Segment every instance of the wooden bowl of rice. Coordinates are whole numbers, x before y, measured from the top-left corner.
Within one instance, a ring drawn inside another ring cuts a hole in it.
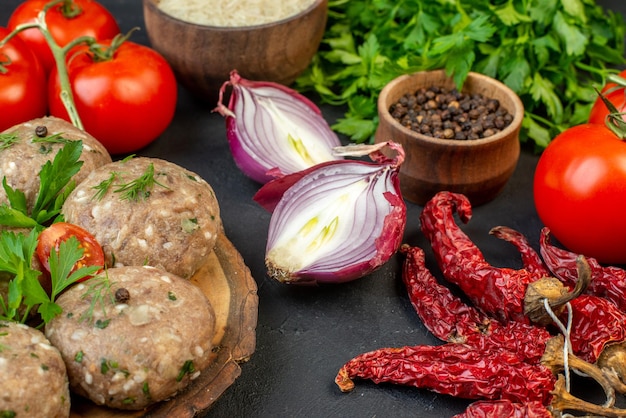
[[[147,34],[153,48],[162,54],[170,63],[180,83],[196,96],[211,101],[217,100],[220,86],[228,80],[231,70],[237,70],[243,78],[260,81],[271,81],[289,85],[304,71],[317,51],[325,30],[328,8],[328,0],[238,0],[211,2],[204,0],[143,0],[143,11]]]

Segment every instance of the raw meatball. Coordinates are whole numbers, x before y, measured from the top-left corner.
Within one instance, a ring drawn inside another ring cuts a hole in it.
[[[38,143],[37,138],[52,136],[58,134],[65,140],[81,140],[83,144],[82,154],[80,159],[83,163],[81,169],[74,177],[75,183],[79,183],[94,169],[112,161],[111,157],[105,147],[93,137],[64,120],[56,117],[44,117],[16,125],[2,132],[3,135],[11,134],[16,137],[0,150],[0,180],[6,176],[8,185],[25,193],[28,210],[32,209],[38,194],[40,182],[39,173],[43,165],[48,161],[52,161],[57,153],[64,145],[62,141],[53,142],[47,141]],[[0,187],[0,204],[8,202],[4,188]],[[39,137],[36,133],[37,127],[45,127],[46,133]]]
[[[70,395],[66,367],[60,353],[46,338],[42,332],[22,324],[12,322],[0,321],[0,416],[31,417],[53,418],[58,417],[68,417],[70,413]]]
[[[80,226],[92,233],[103,247],[108,266],[150,265],[161,268],[184,278],[189,278],[203,265],[207,256],[213,250],[221,224],[218,202],[211,186],[196,174],[170,162],[153,158],[137,157],[124,161],[117,161],[94,170],[70,195],[61,209],[66,221]],[[134,188],[147,179],[148,186]],[[126,194],[132,191],[136,192],[134,196]]]
[[[46,325],[46,334],[52,343],[59,348],[67,365],[70,385],[73,391],[90,399],[97,404],[120,409],[137,410],[170,397],[186,386],[204,370],[213,360],[211,349],[215,325],[215,314],[206,296],[189,281],[156,268],[146,267],[133,267],[111,268],[106,273],[110,287],[101,287],[101,299],[94,298],[94,289],[103,284],[104,276],[99,276],[72,287],[57,300],[64,312]]]

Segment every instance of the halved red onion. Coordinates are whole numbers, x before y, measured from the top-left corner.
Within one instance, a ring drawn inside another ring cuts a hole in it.
[[[346,147],[339,148],[352,156],[355,149],[366,150],[374,161],[348,160],[320,164],[301,173],[296,173],[268,183],[259,190],[254,199],[270,210],[274,208],[270,222],[265,261],[270,276],[281,282],[302,284],[319,283],[338,283],[357,279],[374,271],[387,262],[401,244],[406,223],[406,206],[400,191],[398,177],[399,168],[404,159],[404,151],[398,143],[389,142],[370,146]],[[384,147],[395,149],[397,156],[393,159],[387,158],[380,150]]]
[[[341,159],[332,153],[332,148],[340,145],[339,139],[323,117],[319,108],[307,98],[294,90],[278,83],[263,81],[253,81],[242,78],[234,69],[230,75],[230,80],[224,83],[220,89],[219,102],[215,110],[225,117],[229,145],[236,164],[247,176],[260,183],[264,183],[276,177],[302,170],[322,162]],[[222,102],[225,91],[228,86],[233,87],[227,108]]]

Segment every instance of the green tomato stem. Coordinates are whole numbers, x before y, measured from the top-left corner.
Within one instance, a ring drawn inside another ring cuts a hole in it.
[[[83,9],[72,0],[61,0],[63,3],[60,10],[64,17],[69,19],[74,18],[78,16],[83,13]]]
[[[70,119],[71,123],[79,129],[84,130],[82,122],[76,108],[68,72],[65,58],[68,49],[60,47],[56,42],[47,27],[45,16],[48,9],[44,8],[39,14],[35,22],[38,24],[38,27],[44,37],[50,48],[54,58],[61,86],[61,100],[65,107]],[[74,42],[67,45],[75,46]]]
[[[114,37],[111,41],[110,45],[104,45],[94,42],[89,44],[89,52],[93,61],[96,62],[104,62],[109,61],[113,59],[115,54],[122,44],[128,40],[134,31],[139,30],[139,27],[134,27],[126,34],[119,34]]]
[[[622,87],[626,87],[626,79],[616,74],[608,74],[607,77],[607,81],[610,82],[617,84],[617,85]]]

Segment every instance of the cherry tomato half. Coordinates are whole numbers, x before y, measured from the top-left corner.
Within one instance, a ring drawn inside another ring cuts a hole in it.
[[[62,47],[80,36],[89,36],[98,40],[111,38],[120,32],[118,24],[113,15],[101,4],[92,0],[74,0],[61,2],[49,10],[46,15],[46,23],[49,30],[56,43]],[[43,65],[47,74],[55,65],[52,53],[44,37],[38,28],[30,28],[19,33],[19,37],[29,45]],[[8,22],[8,28],[12,30],[21,24],[34,22],[38,15],[51,0],[27,0],[20,4],[12,13]],[[67,9],[71,10],[68,15]]]
[[[0,48],[0,132],[17,124],[43,116],[47,113],[47,83],[44,69],[26,43],[17,37],[13,37],[4,47]],[[0,27],[0,39],[3,39],[11,32],[5,28]]]
[[[173,72],[167,61],[156,51],[148,47],[125,40],[117,49],[110,60],[96,61],[87,46],[76,47],[68,56],[68,71],[77,111],[85,130],[101,142],[111,154],[129,153],[140,149],[156,139],[169,125],[174,116],[177,100],[177,83]],[[57,70],[53,69],[50,75],[48,97],[51,115],[70,120],[60,96],[61,88]],[[111,40],[99,42],[103,45],[111,45]]]
[[[616,264],[626,263],[626,220],[623,203],[626,197],[626,142],[619,140],[606,126],[598,124],[583,124],[567,129],[555,138],[546,148],[539,159],[534,176],[534,198],[536,209],[540,219],[560,242],[571,251],[595,258],[602,262]]]
[[[76,237],[79,241],[79,245],[83,250],[83,255],[73,268],[72,271],[85,266],[104,266],[104,254],[102,248],[93,235],[79,226],[73,224],[62,222],[58,222],[45,229],[40,233],[36,250],[37,257],[48,273],[50,271],[49,258],[53,248],[58,252],[60,243],[65,241],[72,236]],[[88,279],[86,278],[79,281]]]

